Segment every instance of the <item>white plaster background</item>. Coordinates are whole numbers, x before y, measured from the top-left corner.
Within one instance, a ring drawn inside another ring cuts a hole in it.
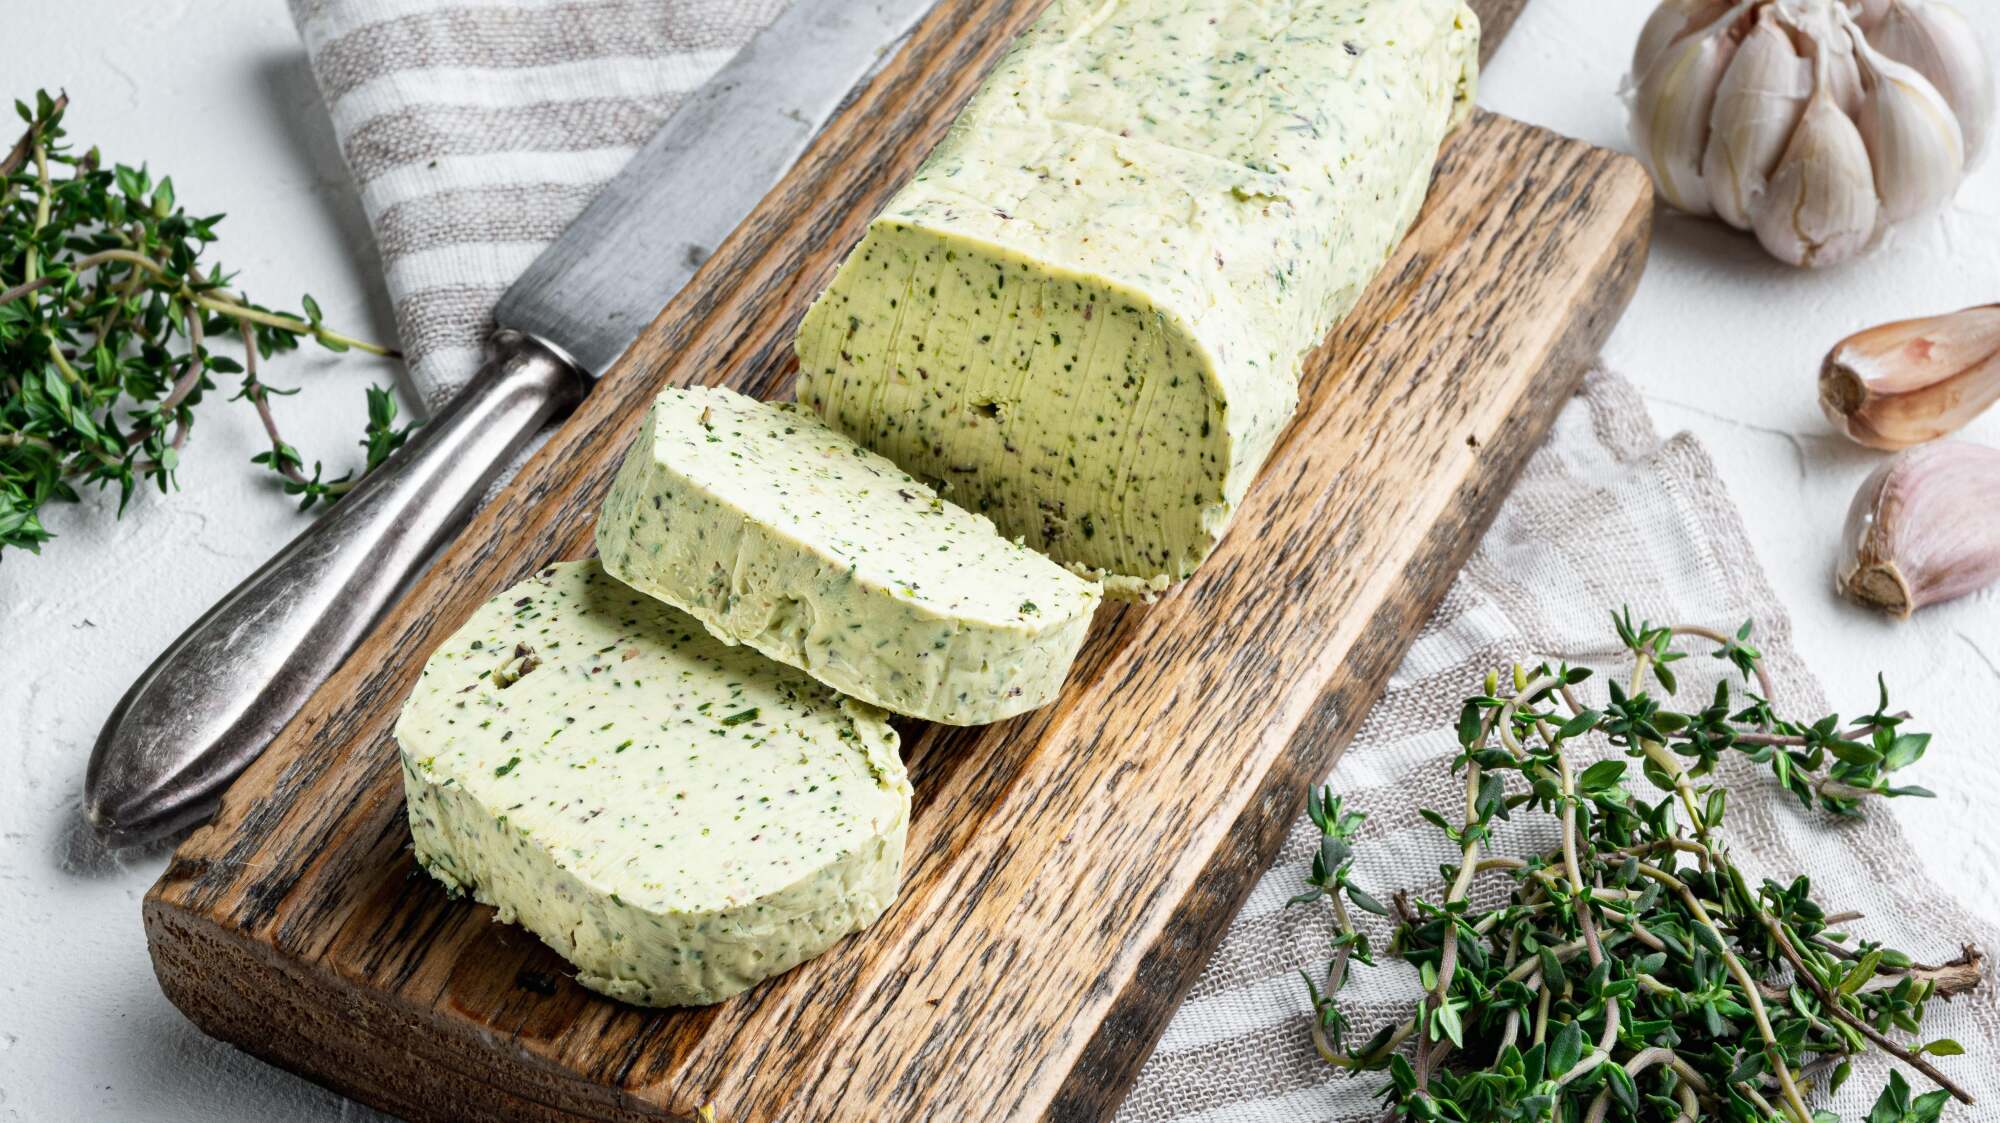
[[[58,537],[40,558],[9,554],[0,580],[0,1120],[327,1120],[375,1118],[375,1114],[203,1037],[159,994],[145,953],[138,902],[165,862],[162,852],[107,854],[78,830],[78,796],[86,758],[101,721],[128,683],[184,627],[302,525],[246,460],[261,439],[249,411],[217,402],[195,432],[176,495],[142,495],[121,523],[100,498],[50,518]],[[1938,736],[1918,780],[1943,793],[1937,802],[1904,801],[1894,811],[1937,876],[1993,922],[2000,913],[2000,790],[1990,766],[2000,735],[2000,597],[1991,592],[1893,624],[1840,604],[1830,594],[1830,559],[1847,501],[1875,458],[1831,438],[1813,402],[1815,364],[1834,339],[1871,322],[2000,299],[2000,162],[1989,160],[1948,215],[1854,266],[1817,275],[1788,271],[1721,227],[1663,213],[1648,271],[1606,354],[1644,389],[1661,430],[1691,429],[1707,443],[1748,520],[1755,544],[1796,625],[1799,645],[1845,713],[1872,705],[1875,670],[1885,668],[1899,697]],[[385,338],[393,332],[372,247],[281,0],[0,0],[0,94],[23,97],[39,85],[69,89],[72,132],[122,162],[146,161],[174,176],[180,197],[198,212],[228,211],[222,257],[262,301],[289,303],[311,290],[334,322]],[[1609,146],[1626,147],[1623,111],[1614,94],[1645,7],[1630,0],[1535,0],[1483,83],[1484,105]],[[305,388],[276,406],[291,440],[309,455],[347,464],[363,420],[362,386],[396,377],[391,364],[308,354],[275,364],[274,382]],[[2000,40],[2000,14],[1989,0],[1963,0],[1991,40]],[[1968,434],[2000,445],[2000,413]]]

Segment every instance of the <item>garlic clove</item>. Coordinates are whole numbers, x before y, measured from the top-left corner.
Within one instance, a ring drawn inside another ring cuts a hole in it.
[[[1924,606],[1969,594],[2000,580],[2000,474],[2000,450],[1948,440],[1905,450],[1883,465],[1864,482],[1849,511],[1841,560],[1836,571],[1836,588],[1844,596],[1904,618]]]
[[[1811,33],[1810,38],[1826,50],[1826,57],[1821,67],[1824,77],[1820,80],[1830,88],[1834,100],[1842,112],[1853,118],[1859,111],[1863,100],[1863,83],[1858,58],[1848,36],[1830,24]]]
[[[1736,43],[1731,31],[1740,3],[1728,16],[1668,46],[1641,79],[1634,102],[1633,131],[1639,154],[1649,169],[1660,194],[1671,206],[1695,215],[1711,214],[1709,193],[1701,171],[1716,90],[1734,52]]]
[[[1864,97],[1857,123],[1873,163],[1876,188],[1885,220],[1896,223],[1930,213],[1954,196],[1965,172],[1964,139],[1952,110],[1937,89],[1914,68],[1897,62],[1861,43],[1857,45],[1863,77]]]
[[[1793,265],[1808,267],[1830,266],[1848,260],[1868,245],[1875,231],[1880,213],[1869,154],[1857,127],[1836,105],[1828,87],[1821,83],[1816,90],[1771,179],[1766,193],[1755,202],[1753,227],[1761,243],[1774,256]]]
[[[1641,81],[1667,47],[1687,33],[1706,27],[1730,9],[1729,0],[1662,0],[1643,27],[1635,47],[1631,75],[1635,83]]]
[[[1813,63],[1799,55],[1793,40],[1775,18],[1775,8],[1761,9],[1756,24],[1738,48],[1717,89],[1702,170],[1714,212],[1731,225],[1746,231],[1752,227],[1754,206],[1802,116],[1812,89]]]
[[[1890,0],[1880,22],[1867,30],[1869,42],[1877,51],[1918,71],[1938,90],[1955,115],[1963,133],[1967,167],[1975,165],[1983,153],[1995,110],[1996,79],[1993,65],[1987,58],[1977,31],[1957,9],[1938,0]]]
[[[1855,334],[1837,344],[1823,362],[1819,383],[1821,405],[1829,420],[1850,438],[1868,447],[1895,450],[1950,435],[2000,399],[2000,305],[1985,305],[1948,314],[1883,324]]]

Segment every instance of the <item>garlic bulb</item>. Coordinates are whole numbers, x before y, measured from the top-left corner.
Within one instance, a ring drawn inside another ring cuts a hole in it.
[[[1715,215],[1736,228],[1753,231],[1772,255],[1800,266],[1833,265],[1857,255],[1891,225],[1929,216],[1952,198],[1984,143],[1995,100],[1993,71],[1970,23],[1942,0],[1661,0],[1634,51],[1632,135],[1664,201],[1693,215]]]
[[[1835,346],[1824,361],[1819,380],[1821,407],[1834,426],[1857,443],[1880,449],[1897,450],[1954,433],[2000,399],[2000,305],[1983,305],[1948,314],[1883,324],[1851,335]]]
[[[1904,618],[1923,606],[1976,592],[2000,579],[2000,520],[1991,516],[2000,506],[2000,451],[1960,442],[1945,441],[1905,450],[1888,461],[1865,481],[1850,507],[1842,557],[1835,574],[1837,591],[1854,600]]]

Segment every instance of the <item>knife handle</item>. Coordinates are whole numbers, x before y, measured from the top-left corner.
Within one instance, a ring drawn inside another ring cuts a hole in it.
[[[546,422],[581,399],[590,381],[565,356],[533,337],[504,330],[493,337],[487,361],[454,399],[388,460],[188,629],[141,675],[111,714],[95,745],[86,776],[84,810],[103,838],[120,845],[156,839],[211,815],[224,788],[263,751],[325,679],[341,664],[424,564],[463,525],[495,477]]]

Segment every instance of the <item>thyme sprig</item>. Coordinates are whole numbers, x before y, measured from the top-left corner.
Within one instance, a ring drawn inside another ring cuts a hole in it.
[[[137,487],[149,482],[164,492],[172,485],[199,406],[220,375],[239,378],[235,396],[254,407],[270,446],[251,459],[279,475],[283,494],[301,497],[301,509],[339,498],[359,479],[353,471],[332,480],[281,437],[270,399],[289,393],[263,382],[258,363],[310,339],[330,351],[396,352],[329,329],[309,295],[300,314],[275,311],[230,290],[232,275],[204,259],[222,216],[192,217],[178,204],[171,178],[154,179],[145,167],[106,166],[96,148],[78,154],[63,141],[67,98],[43,92],[15,106],[27,129],[0,161],[0,547],[35,550],[52,537],[39,518],[45,503],[78,500],[80,486],[119,489],[121,515]],[[381,387],[368,388],[364,474],[403,444],[414,426],[397,426],[395,398]],[[213,348],[232,335],[243,345],[241,361]]]
[[[1324,897],[1329,901],[1339,929],[1333,941],[1333,958],[1327,971],[1324,993],[1307,974],[1301,972],[1318,1015],[1313,1024],[1314,1043],[1323,1056],[1338,1056],[1349,1024],[1331,998],[1345,983],[1349,959],[1372,967],[1374,961],[1367,937],[1355,928],[1340,895],[1344,893],[1356,907],[1381,916],[1390,915],[1385,906],[1350,881],[1353,858],[1352,841],[1366,815],[1344,810],[1341,797],[1326,789],[1314,792],[1308,802],[1308,814],[1322,835],[1307,878],[1308,890],[1288,900],[1287,905],[1305,904]]]
[[[1722,828],[1729,794],[1715,774],[1723,757],[1736,753],[1765,768],[1808,808],[1851,817],[1870,799],[1931,794],[1889,779],[1924,755],[1928,736],[1902,731],[1908,715],[1891,712],[1885,684],[1875,709],[1847,728],[1833,715],[1802,724],[1775,712],[1772,685],[1747,623],[1734,632],[1651,625],[1618,613],[1612,624],[1634,667],[1624,684],[1609,682],[1601,708],[1578,697],[1589,669],[1549,663],[1492,674],[1461,709],[1453,771],[1464,775],[1464,805],[1456,816],[1421,810],[1457,852],[1439,902],[1394,893],[1398,925],[1388,950],[1416,967],[1421,988],[1413,1016],[1351,1049],[1337,995],[1371,950],[1341,898],[1374,912],[1382,906],[1354,881],[1354,845],[1364,818],[1327,789],[1312,792],[1308,807],[1322,840],[1298,904],[1329,901],[1337,933],[1322,982],[1307,976],[1313,1046],[1325,1061],[1348,1071],[1386,1070],[1388,1118],[1452,1123],[1780,1121],[1839,1123],[1807,1100],[1848,1080],[1854,1057],[1878,1049],[1922,1074],[1936,1089],[1914,1096],[1901,1073],[1892,1074],[1867,1123],[1931,1123],[1952,1099],[1973,1098],[1932,1061],[1963,1052],[1955,1041],[1920,1036],[1926,1003],[1978,985],[1981,955],[1968,946],[1954,962],[1933,965],[1844,931],[1855,915],[1829,912],[1806,877],[1754,884],[1731,857]],[[1737,699],[1725,678],[1701,711],[1675,711],[1646,688],[1654,683],[1671,699],[1685,639],[1701,640],[1757,689]],[[1545,851],[1518,856],[1491,853],[1499,825],[1526,811],[1556,819],[1555,841]],[[1504,900],[1482,909],[1472,899],[1482,876],[1513,882]],[[1578,739],[1596,736],[1621,753],[1579,768]],[[1631,764],[1663,795],[1656,803],[1630,793],[1624,783]]]

